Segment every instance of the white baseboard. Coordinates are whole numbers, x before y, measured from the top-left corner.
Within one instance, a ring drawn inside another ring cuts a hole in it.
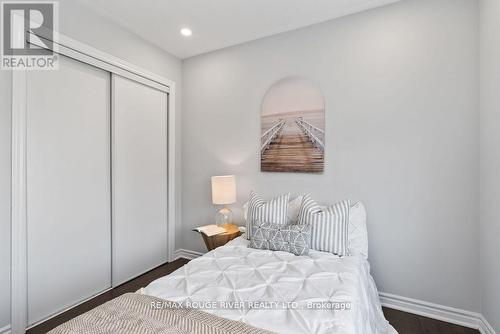
[[[12,326],[8,325],[2,328],[0,328],[0,334],[10,334],[11,332],[11,327]]]
[[[174,258],[175,260],[181,258],[182,258],[190,260],[194,259],[203,255],[204,253],[199,252],[190,250],[181,249],[177,249],[174,253]]]
[[[496,334],[495,330],[493,328],[485,318],[482,314],[481,316],[481,326],[479,329],[481,333],[482,334]]]
[[[426,317],[462,326],[479,330],[483,334],[496,334],[496,333],[484,317],[479,313],[459,309],[414,299],[381,292],[379,294],[381,304],[386,307]]]

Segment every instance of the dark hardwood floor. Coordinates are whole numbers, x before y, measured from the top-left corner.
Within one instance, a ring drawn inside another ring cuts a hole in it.
[[[189,261],[185,259],[178,259],[178,260],[165,264],[111,290],[104,293],[57,316],[46,321],[32,328],[27,331],[28,334],[44,334],[63,323],[100,305],[119,296],[128,292],[134,292],[147,285],[156,279],[167,275],[181,267]]]
[[[182,258],[178,260],[168,263],[150,271],[134,279],[96,297],[45,322],[27,331],[28,334],[44,334],[61,324],[104,303],[125,293],[130,292],[134,292],[142,287],[146,286],[154,280],[170,273],[181,267],[189,261]],[[479,331],[420,316],[415,315],[387,308],[383,309],[386,318],[400,334],[479,334]]]
[[[398,332],[400,334],[475,334],[479,334],[479,331],[472,329],[424,317],[388,308],[383,308],[384,314],[386,318],[390,323]]]

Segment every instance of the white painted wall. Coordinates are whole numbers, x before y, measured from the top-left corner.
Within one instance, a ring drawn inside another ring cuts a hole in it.
[[[180,111],[181,83],[181,61],[177,58],[152,45],[138,37],[85,8],[80,6],[73,1],[60,1],[60,32],[79,41],[111,54],[150,71],[167,78],[177,83],[177,118],[176,122],[178,151],[177,166],[178,179],[176,180],[179,190],[178,199],[180,196],[180,173],[181,169],[180,144],[181,135],[180,131],[181,125]],[[0,208],[0,328],[9,324],[10,316],[9,278],[10,274],[10,139],[10,112],[11,99],[10,94],[11,84],[10,77],[6,71],[0,71]],[[180,213],[180,202],[178,204]]]
[[[364,201],[368,209],[372,272],[381,291],[479,312],[478,215],[479,146],[478,91],[478,10],[476,0],[408,0],[397,4],[318,25],[191,58],[183,62],[182,166],[184,175],[182,205],[182,241],[178,248],[205,251],[201,238],[190,229],[211,222],[216,209],[211,203],[209,176],[236,173],[239,203],[233,207],[241,224],[241,206],[252,188],[268,196],[286,191],[311,193],[318,201],[331,202],[348,197]],[[325,172],[321,175],[261,173],[259,163],[260,113],[261,101],[267,89],[278,80],[289,75],[299,75],[310,79],[322,88],[326,102],[326,155]]]
[[[481,199],[481,234],[480,243],[482,302],[482,313],[499,334],[500,332],[500,244],[499,240],[500,232],[500,178],[498,174],[500,169],[500,36],[500,2],[496,0],[480,0],[480,21],[481,81]]]
[[[181,61],[176,57],[164,51],[144,40],[138,36],[127,31],[96,13],[80,5],[75,0],[59,1],[59,28],[62,33],[94,47],[100,50],[111,54],[121,58],[143,68],[174,81],[180,85],[181,79]]]
[[[11,73],[7,71],[0,71],[0,329],[10,323],[10,214],[11,164],[10,160],[11,150]]]

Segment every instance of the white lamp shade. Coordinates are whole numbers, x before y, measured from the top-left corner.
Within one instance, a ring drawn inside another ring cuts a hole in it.
[[[234,175],[228,175],[226,176],[214,176],[211,178],[212,190],[212,200],[213,204],[222,205],[236,203],[236,183]]]

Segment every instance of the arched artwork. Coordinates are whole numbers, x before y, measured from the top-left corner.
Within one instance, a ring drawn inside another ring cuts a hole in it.
[[[324,168],[325,118],[325,108],[323,95],[319,89],[308,80],[297,77],[283,79],[274,84],[267,92],[263,100],[261,114],[261,172],[289,172],[322,173]]]

